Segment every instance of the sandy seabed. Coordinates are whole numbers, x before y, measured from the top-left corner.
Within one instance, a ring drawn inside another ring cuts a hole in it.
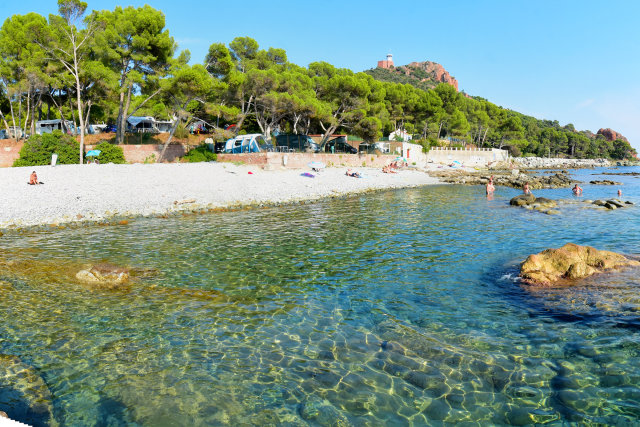
[[[86,221],[102,221],[110,218],[161,215],[175,212],[266,204],[278,204],[365,192],[373,190],[410,187],[437,184],[438,180],[419,170],[404,170],[394,174],[385,174],[379,169],[359,168],[365,178],[353,178],[345,175],[346,168],[327,168],[318,173],[303,169],[265,171],[255,166],[239,166],[229,163],[204,163],[107,165],[68,165],[8,168],[0,169],[0,229]],[[33,169],[44,184],[35,186],[26,184]],[[310,171],[315,177],[301,176]]]

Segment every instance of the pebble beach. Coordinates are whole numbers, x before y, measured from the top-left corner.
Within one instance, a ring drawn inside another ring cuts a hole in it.
[[[396,174],[385,174],[379,169],[358,168],[365,177],[361,179],[345,176],[346,168],[328,168],[318,172],[297,169],[266,171],[258,167],[211,162],[210,163],[98,165],[69,165],[5,168],[0,170],[0,229],[63,224],[86,221],[104,221],[112,218],[163,215],[177,212],[290,203],[378,190],[437,184],[439,180],[420,170],[403,170]],[[28,186],[29,176],[34,169],[44,185]],[[302,176],[309,171],[314,177]]]

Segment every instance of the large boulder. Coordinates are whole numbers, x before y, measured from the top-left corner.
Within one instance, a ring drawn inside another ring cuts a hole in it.
[[[129,278],[129,271],[124,268],[118,267],[114,265],[105,263],[94,265],[87,269],[81,270],[76,274],[76,278],[80,281],[89,284],[112,288],[126,283]]]
[[[521,266],[520,276],[526,284],[547,286],[557,284],[568,283],[572,280],[583,278],[609,269],[627,266],[640,266],[640,262],[626,258],[622,255],[610,251],[598,250],[589,246],[582,246],[569,243],[558,249],[548,249],[538,254],[530,255]]]
[[[523,194],[515,197],[510,200],[510,205],[518,206],[522,206],[531,204],[535,202],[536,198],[533,194],[529,193],[530,194]]]

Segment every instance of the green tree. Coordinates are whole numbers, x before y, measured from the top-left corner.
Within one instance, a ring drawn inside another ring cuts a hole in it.
[[[48,28],[37,28],[35,39],[40,46],[56,61],[60,63],[73,79],[75,87],[77,111],[79,122],[80,145],[79,150],[79,164],[83,163],[85,129],[86,128],[82,95],[82,86],[81,82],[86,61],[90,51],[92,40],[96,32],[101,29],[100,23],[91,16],[83,22],[85,27],[81,29],[77,27],[82,23],[81,19],[87,9],[87,3],[77,0],[58,0],[59,16],[50,15]]]
[[[33,29],[47,26],[45,18],[35,13],[30,13],[26,15],[15,15],[7,19],[0,29],[0,84],[7,101],[11,118],[12,126],[21,128],[24,134],[28,133],[26,127],[31,126],[31,133],[34,133],[35,123],[35,112],[39,106],[49,78],[46,72],[46,60],[43,49],[37,44],[33,42]],[[3,112],[0,109],[0,116],[6,129],[9,130],[9,125]],[[23,110],[23,100],[27,102]],[[17,103],[17,112],[13,105]]]
[[[169,77],[162,81],[163,91],[163,95],[167,100],[166,104],[171,106],[175,120],[169,135],[158,158],[158,162],[162,161],[167,147],[170,143],[177,128],[184,121],[189,120],[192,116],[191,112],[195,108],[195,104],[205,104],[215,90],[216,82],[212,78],[203,65],[198,64],[191,66],[187,64],[188,58],[185,56],[176,60],[170,71]]]
[[[105,23],[105,30],[96,36],[94,49],[99,58],[105,63],[112,72],[110,84],[118,94],[118,107],[116,141],[119,145],[123,142],[128,118],[160,92],[159,79],[165,75],[169,67],[169,62],[175,51],[176,44],[165,27],[165,14],[147,5],[137,8],[131,6],[124,8],[118,6],[112,11],[93,12],[92,19]],[[131,111],[132,96],[135,92],[146,95]]]

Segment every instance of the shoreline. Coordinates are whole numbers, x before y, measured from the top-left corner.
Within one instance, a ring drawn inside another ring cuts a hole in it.
[[[152,217],[233,210],[254,207],[277,206],[366,193],[375,191],[441,184],[440,180],[428,175],[427,171],[412,169],[400,171],[396,174],[386,174],[376,168],[357,168],[366,177],[361,179],[346,176],[344,167],[327,168],[318,173],[313,172],[314,178],[302,176],[308,169],[294,169],[267,171],[255,166],[236,165],[229,163],[210,162],[206,163],[71,165],[24,167],[0,169],[0,230],[5,231],[46,226],[55,227],[117,221],[126,224],[127,220],[142,217]],[[44,184],[33,186],[26,184],[33,169]]]

